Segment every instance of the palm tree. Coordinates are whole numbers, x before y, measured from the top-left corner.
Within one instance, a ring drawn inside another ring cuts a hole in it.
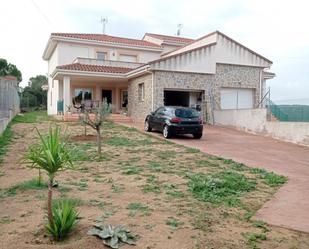
[[[54,179],[57,172],[63,170],[74,167],[73,166],[71,158],[66,142],[62,141],[59,126],[54,129],[50,128],[47,136],[42,136],[38,129],[37,130],[40,140],[41,144],[31,146],[28,152],[25,157],[26,162],[31,163],[30,167],[33,168],[46,171],[49,179],[48,184],[48,199],[47,203],[48,213],[48,219],[50,224],[54,223],[53,219],[52,208],[52,188]]]

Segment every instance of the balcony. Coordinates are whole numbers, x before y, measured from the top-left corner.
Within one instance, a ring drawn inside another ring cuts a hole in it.
[[[104,66],[117,67],[130,68],[134,69],[143,65],[144,65],[144,63],[130,62],[121,61],[107,60],[102,60],[90,58],[77,57],[73,62],[74,63],[86,64],[91,65],[97,65]]]

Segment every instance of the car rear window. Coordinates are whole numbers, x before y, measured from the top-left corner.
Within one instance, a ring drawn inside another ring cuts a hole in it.
[[[200,115],[198,111],[194,109],[186,109],[183,108],[179,109],[175,109],[175,115],[176,117],[185,118],[195,118],[200,116],[198,115]]]

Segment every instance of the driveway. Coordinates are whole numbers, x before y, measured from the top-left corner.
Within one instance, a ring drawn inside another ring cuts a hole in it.
[[[214,155],[232,159],[245,164],[251,167],[259,167],[289,177],[288,183],[281,187],[271,200],[264,204],[264,206],[256,213],[255,218],[266,222],[270,224],[300,231],[309,232],[309,147],[305,147],[292,144],[261,136],[250,134],[232,129],[214,126],[205,126],[203,139],[197,140],[185,136],[172,139],[173,142],[187,146],[199,149],[204,152]],[[142,131],[143,124],[130,124]],[[157,136],[162,136],[160,133],[152,132]]]

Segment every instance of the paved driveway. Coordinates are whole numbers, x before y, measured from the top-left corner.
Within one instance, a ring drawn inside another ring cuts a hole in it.
[[[214,126],[205,126],[204,133],[202,140],[197,140],[186,137],[182,137],[171,139],[175,142],[187,146],[197,148],[204,152],[218,156],[232,159],[252,167],[260,167],[277,173],[283,175],[288,176],[289,180],[287,184],[280,188],[273,198],[264,205],[254,217],[270,224],[307,232],[309,232],[309,148],[296,145],[260,136],[250,134],[232,129]],[[143,124],[133,124],[136,128],[143,129]],[[153,134],[161,136],[161,134],[153,133]]]

